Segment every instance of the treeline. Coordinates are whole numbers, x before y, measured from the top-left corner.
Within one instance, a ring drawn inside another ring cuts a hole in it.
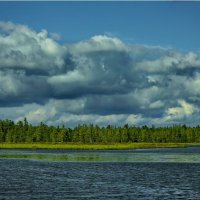
[[[192,127],[188,127],[185,125],[178,125],[170,127],[149,127],[145,126],[141,127],[129,126],[127,124],[122,127],[116,127],[109,125],[106,127],[100,127],[96,125],[79,125],[73,129],[62,126],[62,127],[49,126],[43,123],[36,126],[29,124],[26,119],[23,120],[16,123],[10,120],[0,120],[0,142],[2,143],[6,142],[7,143],[66,143],[70,142],[79,143],[117,143],[140,142],[156,142],[163,143],[172,142],[174,143],[185,142],[189,143],[200,142],[200,126]]]

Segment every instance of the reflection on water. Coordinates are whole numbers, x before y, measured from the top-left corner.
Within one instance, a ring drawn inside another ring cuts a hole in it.
[[[191,148],[167,149],[147,149],[127,151],[80,151],[58,150],[0,150],[0,158],[9,159],[25,159],[53,161],[60,162],[58,161],[69,162],[173,162],[196,163],[200,163],[200,147],[189,147]]]
[[[200,147],[195,148],[179,149],[159,149],[143,150],[121,151],[92,151],[42,150],[0,150],[0,199],[5,200],[27,200],[31,199],[40,200],[69,200],[73,199],[80,200],[96,200],[119,199],[128,200],[132,199],[147,200],[163,199],[161,200],[174,199],[192,199],[196,200],[200,199],[200,160],[199,162]]]

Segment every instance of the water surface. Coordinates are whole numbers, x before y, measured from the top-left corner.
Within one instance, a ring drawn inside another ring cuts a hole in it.
[[[121,151],[119,150],[106,150],[108,151],[92,150],[85,151],[79,150],[31,150],[29,149],[25,150],[21,150],[5,149],[0,150],[0,159],[19,159],[47,161],[68,162],[173,162],[178,163],[176,162],[187,163],[200,163],[200,147],[189,147],[187,148],[158,148],[148,149],[126,150]]]
[[[43,200],[56,199],[62,200],[67,199],[103,199],[169,199],[200,199],[200,147],[188,147],[190,148],[166,149],[152,149],[121,151],[80,151],[58,150],[0,150],[0,199],[17,199],[21,200],[36,199],[45,199]]]

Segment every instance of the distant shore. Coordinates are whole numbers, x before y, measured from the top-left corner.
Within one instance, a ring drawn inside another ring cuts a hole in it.
[[[155,148],[176,148],[192,146],[200,146],[200,143],[126,143],[106,144],[94,144],[70,143],[60,144],[40,143],[34,143],[30,144],[24,143],[0,143],[0,149],[60,149],[79,150],[123,150],[136,149]]]

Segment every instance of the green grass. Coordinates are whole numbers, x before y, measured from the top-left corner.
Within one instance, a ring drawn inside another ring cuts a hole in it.
[[[84,144],[74,143],[60,144],[40,143],[31,143],[33,144],[21,143],[16,144],[10,143],[0,143],[0,149],[68,149],[91,150],[116,150],[135,149],[154,148],[174,148],[179,147],[196,146],[200,146],[200,143],[126,143],[120,144],[122,143],[110,144]]]

